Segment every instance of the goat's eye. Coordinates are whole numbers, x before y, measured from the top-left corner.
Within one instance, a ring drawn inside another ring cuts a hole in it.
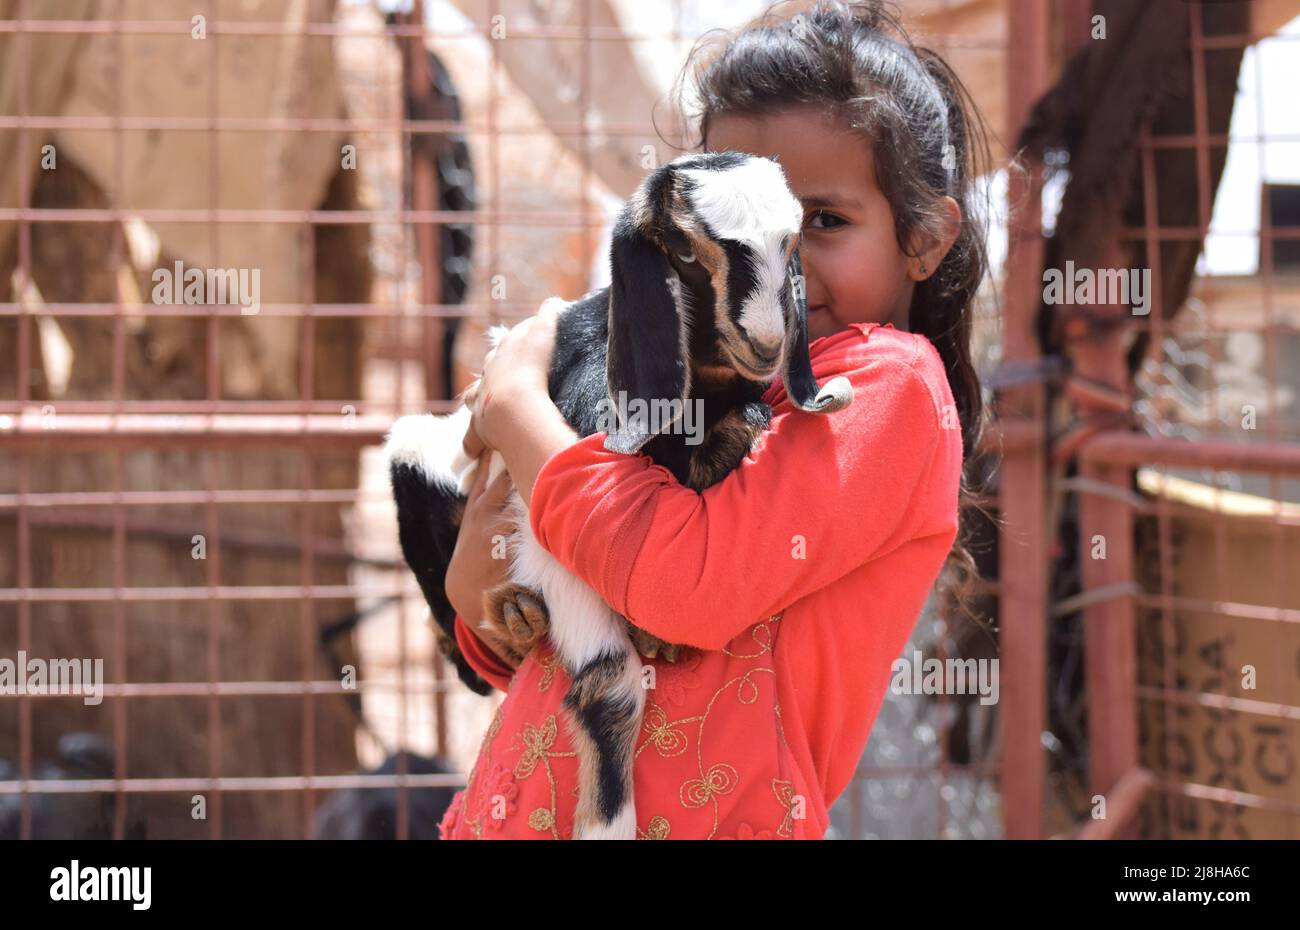
[[[681,261],[688,264],[696,262],[696,255],[692,252],[687,253],[678,253],[677,257]]]

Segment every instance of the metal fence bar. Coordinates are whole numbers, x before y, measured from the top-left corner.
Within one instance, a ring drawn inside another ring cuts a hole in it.
[[[1000,547],[1002,568],[1000,610],[1001,660],[1005,668],[1001,703],[1003,742],[1001,790],[1005,839],[1041,838],[1046,767],[1042,736],[1046,726],[1046,642],[1047,567],[1046,466],[1042,385],[1033,384],[1005,391],[999,402],[998,418],[1024,435],[1025,441],[1006,448],[1000,472]],[[1039,269],[1042,261],[1040,166],[1029,160],[1022,174],[1012,172],[1008,202],[1015,206],[1009,222],[1003,357],[1006,362],[1033,362],[1039,355],[1031,324],[1040,301]],[[1013,137],[1027,117],[1034,100],[1048,82],[1048,9],[1036,0],[1012,0],[1007,4],[1008,32],[1019,37],[1008,49],[1006,68],[1010,133]]]

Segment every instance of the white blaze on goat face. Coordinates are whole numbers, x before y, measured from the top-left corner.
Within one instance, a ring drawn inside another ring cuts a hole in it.
[[[803,207],[791,191],[778,164],[767,158],[753,157],[734,168],[722,170],[687,169],[682,172],[695,182],[688,194],[693,210],[707,225],[713,236],[743,243],[748,247],[755,281],[755,288],[742,299],[739,316],[740,325],[751,340],[763,349],[781,347],[787,327],[782,310],[781,295],[787,276],[790,241],[798,236],[802,225]]]
[[[741,327],[757,345],[765,350],[782,347],[786,329],[781,300],[788,268],[787,233],[767,233],[762,247],[755,246],[753,265],[756,287],[743,299],[739,319]]]

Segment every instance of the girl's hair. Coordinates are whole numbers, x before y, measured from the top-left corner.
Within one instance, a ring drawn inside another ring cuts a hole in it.
[[[971,355],[973,299],[987,269],[985,217],[976,182],[989,164],[987,136],[972,99],[953,71],[937,54],[911,43],[897,17],[877,2],[824,2],[793,15],[777,15],[777,3],[714,52],[710,33],[697,44],[678,79],[676,93],[681,114],[698,122],[699,144],[706,142],[711,120],[722,114],[758,116],[809,103],[825,109],[864,136],[873,148],[877,183],[891,205],[899,247],[907,254],[922,235],[940,235],[948,222],[937,201],[950,195],[961,207],[962,222],[954,244],[932,275],[917,284],[909,313],[909,329],[929,338],[943,361],[962,429],[965,466],[961,494],[961,531],[949,557],[948,606],[964,606],[975,572],[967,544],[970,535],[977,452],[984,417],[981,388]],[[690,114],[683,100],[688,79],[698,95],[698,112]]]

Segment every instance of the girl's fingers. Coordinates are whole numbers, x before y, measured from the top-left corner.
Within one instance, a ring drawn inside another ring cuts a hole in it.
[[[505,513],[506,501],[513,486],[508,472],[504,471],[489,483],[477,499],[473,500],[472,509],[476,526],[481,526],[484,537],[500,535],[508,535],[513,529],[513,525]]]
[[[484,503],[498,510],[502,508],[513,486],[509,473],[504,469],[487,488],[485,492]]]
[[[475,424],[473,416],[472,417],[463,441],[463,450],[468,457],[475,458],[483,457],[487,449],[486,445],[478,434]]]
[[[489,470],[490,454],[486,449],[478,456],[478,463],[474,481],[468,496],[470,501],[476,501],[484,492],[487,486],[487,478]]]

